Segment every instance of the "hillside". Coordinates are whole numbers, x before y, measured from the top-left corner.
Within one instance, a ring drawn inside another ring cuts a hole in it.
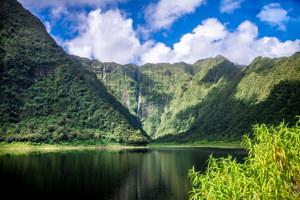
[[[250,65],[243,68],[234,64],[222,56],[200,60],[192,65],[181,63],[169,64],[165,63],[159,64],[146,64],[140,67],[133,65],[121,65],[114,63],[102,63],[96,60],[91,60],[73,56],[73,59],[90,68],[107,87],[109,92],[117,98],[123,105],[128,107],[131,113],[140,118],[144,129],[151,137],[161,141],[177,141],[184,142],[202,140],[224,140],[231,141],[240,139],[241,135],[250,131],[252,125],[256,123],[279,124],[282,120],[293,123],[297,120],[295,116],[300,114],[300,53],[295,53],[293,56],[273,59],[257,57]]]
[[[95,72],[97,76],[106,86],[109,92],[117,98],[123,105],[128,107],[132,114],[140,118],[144,129],[152,138],[157,138],[169,134],[176,134],[186,132],[196,120],[195,106],[207,99],[209,93],[215,90],[225,88],[229,81],[239,73],[240,69],[225,58],[220,56],[213,58],[198,61],[193,65],[182,63],[169,64],[165,63],[161,64],[147,64],[140,67],[133,65],[121,65],[114,63],[102,63],[96,60],[91,60],[74,56],[73,59],[78,61]]]
[[[80,64],[75,65],[67,54],[55,42],[48,34],[42,23],[15,0],[0,0],[0,86],[0,126],[0,140],[9,142],[14,141],[54,142],[92,139],[99,142],[110,140],[125,143],[147,143],[149,139],[143,130],[138,120],[111,95],[107,91],[105,87],[96,77]]]
[[[258,57],[248,66],[242,67],[221,56],[200,60],[193,64],[179,63],[170,64],[166,63],[152,64],[146,64],[140,67],[132,64],[122,65],[115,63],[103,63],[99,61],[67,55],[48,34],[42,23],[14,0],[0,0],[0,113],[0,140],[9,142],[16,141],[55,142],[81,140],[87,140],[93,143],[108,141],[113,141],[125,143],[147,143],[151,138],[160,141],[177,141],[181,142],[222,140],[229,141],[239,140],[242,135],[249,132],[254,123],[265,123],[271,125],[279,124],[282,120],[286,122],[295,123],[300,112],[300,53],[296,53],[292,56],[273,59]]]
[[[277,125],[282,121],[293,124],[297,122],[296,115],[299,115],[300,111],[300,53],[295,53],[293,56],[273,59],[265,58],[257,58],[248,66],[243,69],[230,83],[227,88],[214,94],[210,94],[212,99],[199,104],[196,110],[201,110],[201,115],[198,116],[197,121],[186,133],[182,134],[178,140],[183,141],[187,141],[193,138],[197,139],[202,137],[212,141],[216,138],[224,138],[231,140],[238,138],[245,133],[249,133],[252,126],[257,123],[265,123],[271,125]]]

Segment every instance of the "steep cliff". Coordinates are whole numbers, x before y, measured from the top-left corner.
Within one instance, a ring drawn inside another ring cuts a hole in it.
[[[129,143],[145,143],[149,140],[138,120],[111,95],[107,91],[104,85],[97,78],[94,73],[91,73],[81,65],[75,65],[64,51],[55,42],[48,34],[42,23],[15,0],[0,0],[0,9],[0,98],[0,139],[7,141],[41,141],[56,142],[76,139],[81,140],[89,139],[106,140]]]

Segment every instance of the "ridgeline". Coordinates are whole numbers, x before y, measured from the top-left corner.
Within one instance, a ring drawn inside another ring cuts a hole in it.
[[[107,87],[108,91],[130,110],[130,112],[141,120],[144,130],[154,139],[159,142],[168,142],[172,141],[183,142],[208,141],[233,141],[240,140],[242,135],[251,131],[252,124],[265,123],[269,125],[277,125],[284,120],[286,122],[295,123],[300,112],[300,53],[296,53],[292,56],[273,59],[258,57],[248,66],[242,67],[233,63],[221,56],[200,60],[192,65],[184,63],[169,64],[165,63],[157,64],[146,64],[140,67],[133,65],[121,65],[114,63],[104,63],[94,60],[73,56],[73,60],[76,60],[96,74],[99,80]]]
[[[240,140],[242,135],[250,131],[253,124],[258,123],[265,123],[269,125],[277,125],[282,121],[295,123],[300,112],[300,53],[296,53],[292,56],[273,59],[258,57],[248,66],[243,67],[233,63],[221,56],[200,60],[193,64],[177,63],[146,64],[140,67],[132,64],[122,65],[115,63],[103,63],[99,61],[67,55],[64,51],[49,35],[41,22],[15,0],[0,0],[0,126],[0,142],[25,141],[53,143],[64,141],[87,141],[92,144],[100,144],[105,141],[125,143],[145,144],[152,140],[160,142],[171,142],[224,141],[228,142]]]
[[[43,24],[20,4],[14,0],[1,0],[0,5],[0,75],[0,114],[0,140],[8,142],[14,141],[53,142],[80,140],[91,140],[91,143],[101,143],[105,141],[111,141],[123,143],[147,143],[150,139],[143,130],[138,120],[111,95],[107,91],[104,85],[96,78],[95,74],[90,73],[81,66],[75,65],[64,51],[48,34]]]

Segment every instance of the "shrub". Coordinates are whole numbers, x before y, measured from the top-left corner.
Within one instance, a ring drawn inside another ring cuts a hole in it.
[[[278,127],[268,127],[265,125],[256,125],[254,128],[254,138],[252,141],[248,136],[244,136],[242,143],[248,151],[249,154],[244,163],[238,163],[232,157],[216,159],[211,156],[208,161],[208,167],[205,173],[197,172],[193,169],[189,170],[188,176],[193,187],[189,198],[193,200],[200,199],[300,199],[300,119],[294,127],[289,127],[282,122]]]

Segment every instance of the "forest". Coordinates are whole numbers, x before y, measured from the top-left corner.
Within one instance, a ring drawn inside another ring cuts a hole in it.
[[[218,143],[240,143],[249,155],[243,162],[239,162],[231,156],[227,158],[215,158],[211,155],[205,172],[190,169],[188,175],[192,188],[189,199],[300,199],[300,190],[300,66],[300,51],[288,57],[273,58],[257,57],[249,65],[245,66],[234,63],[222,56],[199,60],[191,65],[183,62],[175,63],[150,63],[139,66],[132,64],[122,65],[117,63],[100,61],[67,54],[48,33],[42,22],[15,0],[0,0],[0,145],[20,143],[43,144],[108,146],[112,144],[127,145],[141,145],[167,143],[190,145]],[[136,153],[139,160],[152,150],[147,150]],[[117,163],[121,162],[122,151],[117,154]],[[142,180],[135,170],[133,179]],[[126,152],[124,160],[130,157],[130,152]],[[158,153],[152,152],[153,160]],[[158,178],[163,177],[161,169]]]
[[[0,109],[0,140],[7,142],[35,142],[50,143],[80,141],[86,141],[99,144],[111,141],[125,144],[129,143],[144,144],[152,142],[204,143],[213,141],[226,143],[239,142],[245,133],[251,133],[252,125],[259,123],[277,126],[283,121],[293,124],[296,123],[300,108],[300,52],[289,57],[273,58],[256,57],[249,66],[238,65],[221,56],[199,60],[193,64],[188,64],[183,62],[171,64],[167,63],[147,64],[140,66],[132,64],[122,65],[115,63],[107,63],[67,54],[52,38],[47,32],[43,24],[34,16],[14,0],[1,1],[0,27],[0,65],[1,73],[0,82],[1,86]]]

